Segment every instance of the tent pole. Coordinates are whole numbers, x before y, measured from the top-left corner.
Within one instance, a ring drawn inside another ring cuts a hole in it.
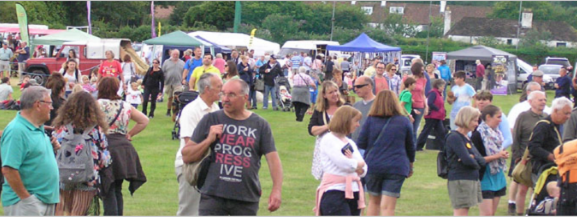
[[[429,42],[430,40],[429,36],[431,29],[432,24],[431,19],[431,15],[432,1],[430,1],[429,14],[429,20],[427,34],[427,40],[426,53],[426,57],[425,62],[428,62],[428,56]]]
[[[335,13],[336,1],[333,1],[333,9],[331,23],[331,30],[330,41],[334,40],[333,39],[334,21],[335,23]]]

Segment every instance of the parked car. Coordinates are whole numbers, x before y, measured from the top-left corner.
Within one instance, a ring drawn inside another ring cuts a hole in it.
[[[546,89],[552,89],[556,80],[556,79],[560,77],[559,73],[562,66],[561,65],[553,64],[543,64],[538,67],[539,70],[543,71],[544,75],[547,75],[551,77],[551,81],[545,81],[545,78],[544,81],[546,84]]]
[[[406,55],[401,55],[400,68],[400,70],[399,70],[402,75],[408,74],[412,74],[411,69],[411,63],[412,59],[417,58],[421,58],[420,55],[408,54],[404,54]]]
[[[40,84],[44,84],[45,80],[52,72],[56,72],[60,70],[64,62],[66,62],[69,50],[71,49],[75,50],[80,62],[78,67],[82,75],[88,75],[91,69],[100,65],[101,61],[106,60],[105,55],[105,50],[110,50],[113,52],[116,59],[122,62],[121,57],[126,54],[130,55],[132,59],[136,64],[136,72],[143,75],[148,68],[148,65],[139,58],[132,47],[131,43],[129,39],[101,39],[101,40],[86,42],[68,42],[64,43],[58,52],[54,57],[29,59],[26,63],[25,73],[31,73],[31,78],[36,80]]]
[[[517,59],[516,64],[517,62],[517,88],[520,89],[528,82],[527,80],[528,76],[532,74],[533,70],[532,66],[524,61],[520,59]],[[544,74],[543,79],[543,81],[548,85],[544,88],[549,89],[553,87],[548,84],[552,84],[554,81],[549,74]]]
[[[545,64],[558,65],[560,65],[564,67],[570,67],[571,65],[568,59],[564,57],[547,57],[546,60]]]

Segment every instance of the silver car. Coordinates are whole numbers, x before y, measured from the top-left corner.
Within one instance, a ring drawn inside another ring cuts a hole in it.
[[[545,74],[543,75],[547,75],[551,77],[551,81],[548,83],[546,88],[548,89],[554,86],[555,81],[560,77],[560,73],[559,75],[560,70],[563,66],[555,64],[545,64],[541,65],[537,68],[540,70]]]

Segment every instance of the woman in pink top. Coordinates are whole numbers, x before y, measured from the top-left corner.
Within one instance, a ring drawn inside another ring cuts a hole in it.
[[[416,137],[420,124],[422,117],[428,113],[428,106],[426,102],[425,91],[427,80],[424,74],[425,69],[424,68],[424,64],[420,62],[415,62],[411,67],[412,75],[408,75],[414,77],[416,81],[415,88],[411,91],[413,103],[412,108],[413,106],[413,111],[411,114],[414,119],[413,126],[413,139],[416,145]],[[403,78],[403,82],[407,78]]]

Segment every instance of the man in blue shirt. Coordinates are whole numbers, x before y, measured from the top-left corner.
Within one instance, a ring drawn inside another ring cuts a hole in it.
[[[28,47],[26,42],[24,41],[21,43],[22,47],[14,52],[19,54],[17,58],[18,62],[18,73],[19,81],[18,85],[21,85],[23,80],[23,76],[22,73],[24,70],[26,65],[26,61],[28,60],[30,56],[29,51],[29,47]]]
[[[40,86],[34,86],[26,89],[21,96],[21,110],[5,129],[0,141],[1,145],[2,172],[6,181],[3,185],[3,191],[1,197],[5,216],[47,216],[54,215],[56,205],[59,201],[59,172],[54,153],[60,146],[53,136],[51,140],[45,133],[43,124],[50,119],[50,112],[53,108],[49,90]]]
[[[563,66],[560,70],[560,77],[556,79],[555,86],[555,98],[563,97],[570,98],[570,92],[571,80],[567,75],[567,69]]]
[[[298,53],[299,52],[293,52],[293,56],[290,60],[292,64],[291,70],[292,74],[292,75],[296,75],[298,72],[298,68],[302,65],[303,59]]]
[[[443,95],[445,101],[446,99],[446,90],[448,87],[450,83],[450,81],[452,77],[450,70],[450,69],[447,65],[445,60],[440,60],[441,64],[438,68],[441,77],[446,83],[444,91],[443,89]]]
[[[182,77],[183,79],[182,84],[188,87],[189,83],[192,73],[196,67],[202,66],[202,60],[201,56],[202,54],[201,49],[200,47],[196,47],[194,51],[194,57],[188,60],[185,64]]]

